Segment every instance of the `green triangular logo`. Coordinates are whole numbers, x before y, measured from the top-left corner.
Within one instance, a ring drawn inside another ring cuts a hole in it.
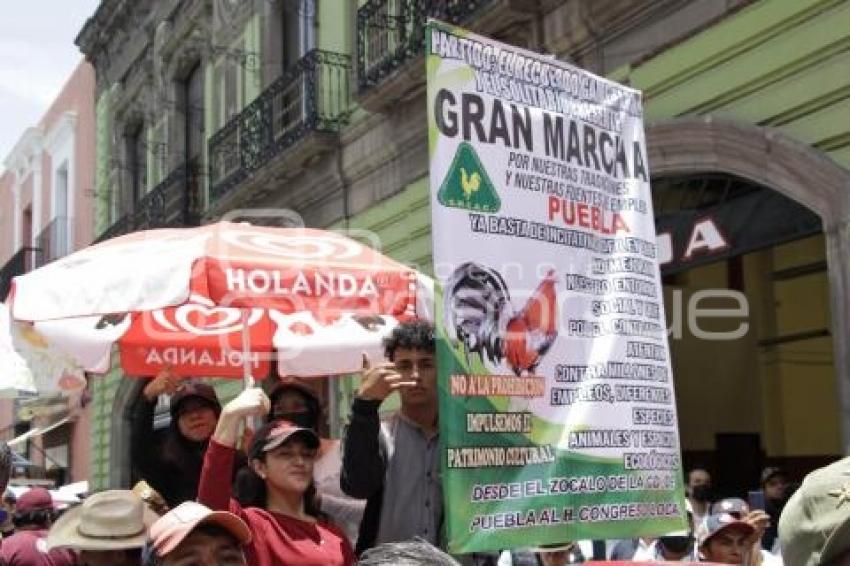
[[[468,142],[461,142],[446,176],[438,192],[438,200],[443,206],[465,209],[478,212],[491,213],[499,211],[502,203],[485,169],[482,165],[473,147]]]

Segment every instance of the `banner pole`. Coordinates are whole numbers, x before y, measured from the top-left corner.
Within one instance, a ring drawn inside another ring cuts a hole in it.
[[[242,319],[241,340],[243,360],[243,383],[246,390],[254,387],[255,383],[251,372],[250,363],[250,333],[249,324],[250,310],[246,308],[242,308]]]

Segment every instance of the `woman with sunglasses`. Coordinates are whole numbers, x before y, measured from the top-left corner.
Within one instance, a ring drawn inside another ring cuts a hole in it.
[[[314,432],[285,420],[272,421],[259,429],[254,435],[248,455],[254,494],[252,505],[243,506],[231,497],[230,479],[233,468],[240,423],[247,417],[262,416],[269,412],[269,399],[261,389],[248,389],[224,407],[206,454],[201,476],[198,501],[214,510],[229,510],[242,518],[254,534],[252,541],[245,551],[248,565],[269,566],[280,564],[319,565],[349,565],[355,562],[354,552],[344,533],[337,527],[323,520],[315,503],[315,488],[313,482],[313,468],[320,440]]]

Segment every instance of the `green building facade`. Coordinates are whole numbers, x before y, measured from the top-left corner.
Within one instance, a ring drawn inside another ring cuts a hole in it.
[[[559,57],[643,90],[652,180],[668,184],[710,178],[776,191],[819,216],[823,232],[774,245],[728,253],[709,264],[684,270],[665,280],[670,292],[692,293],[705,280],[727,286],[738,270],[750,304],[752,331],[745,341],[701,352],[687,337],[673,346],[686,463],[698,459],[721,465],[733,452],[731,436],[757,441],[761,459],[798,469],[848,451],[850,441],[850,366],[846,351],[850,272],[844,262],[850,204],[850,15],[850,1],[809,0],[606,2],[503,0],[450,3],[407,0],[163,1],[119,13],[126,2],[104,0],[77,40],[98,72],[97,231],[105,236],[147,227],[137,205],[165,185],[173,206],[158,225],[191,224],[236,216],[251,220],[252,211],[295,210],[309,226],[370,231],[378,235],[383,253],[430,273],[431,255],[422,28],[427,15],[450,19],[483,34]],[[139,386],[116,371],[94,383],[92,477],[95,487],[126,483],[126,406]],[[124,142],[139,123],[144,129],[145,187],[130,206],[120,207],[134,182],[126,172],[133,145]],[[344,422],[355,381],[337,380],[328,392],[333,432]],[[715,362],[720,398],[738,398],[732,410],[699,408],[711,376],[706,352],[730,362]],[[190,99],[186,79],[198,64],[202,70],[202,123],[191,133],[193,107],[178,103],[182,92]],[[240,383],[219,384],[222,399],[236,394]],[[200,154],[190,148],[192,135],[202,135]],[[811,308],[800,308],[799,297],[811,297]],[[175,194],[173,171],[183,171]]]

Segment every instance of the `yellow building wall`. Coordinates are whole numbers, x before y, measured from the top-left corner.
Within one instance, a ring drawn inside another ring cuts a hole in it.
[[[760,352],[763,381],[771,392],[771,398],[778,406],[776,410],[782,417],[779,423],[774,416],[766,448],[769,454],[799,456],[841,453],[836,382],[831,335],[824,335],[761,348]],[[773,298],[775,322],[773,336],[790,336],[804,333],[827,334],[830,327],[830,309],[827,273],[824,269],[819,271],[773,282]],[[821,235],[776,247],[772,251],[773,273],[826,261],[823,237]]]
[[[682,444],[684,451],[710,451],[715,449],[715,434],[720,433],[758,433],[767,457],[790,457],[841,454],[835,370],[833,366],[832,337],[823,334],[829,329],[829,295],[823,236],[818,235],[743,256],[744,291],[749,307],[749,317],[699,318],[699,328],[705,331],[732,331],[744,320],[750,325],[746,335],[736,340],[718,341],[698,339],[689,327],[687,313],[690,299],[700,289],[725,289],[728,285],[728,264],[724,261],[693,269],[676,276],[672,285],[664,285],[668,324],[677,325],[670,337],[671,357],[676,388]],[[726,300],[703,300],[699,307],[734,308],[736,303]],[[796,335],[799,339],[777,344],[770,341]],[[797,273],[786,271],[801,268]]]
[[[719,341],[700,339],[695,336],[688,315],[694,294],[702,290],[728,288],[727,262],[719,262],[678,274],[674,285],[665,285],[665,307],[669,324],[675,325],[670,336],[671,360],[675,384],[682,446],[684,450],[710,451],[715,449],[715,434],[725,432],[761,432],[761,399],[759,381],[751,377],[757,373],[757,361],[754,355],[755,338],[751,322],[749,332],[740,339]],[[740,317],[700,318],[696,322],[703,332],[732,332],[749,319]],[[696,305],[700,308],[734,309],[739,303],[725,299],[703,299]]]

